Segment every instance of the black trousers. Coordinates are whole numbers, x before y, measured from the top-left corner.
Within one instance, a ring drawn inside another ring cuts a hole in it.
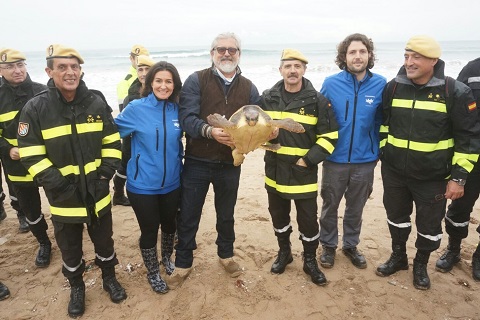
[[[127,190],[127,194],[138,221],[141,232],[140,241],[140,248],[147,249],[155,247],[158,240],[158,231],[161,225],[162,232],[169,234],[174,234],[176,231],[176,213],[177,215],[180,199],[180,188],[179,188],[166,194],[160,194],[150,195],[134,193]]]
[[[296,205],[298,229],[300,233],[299,238],[302,242],[305,252],[314,253],[318,247],[319,243],[318,241],[319,237],[318,211],[317,198],[310,198],[308,199],[297,199],[293,200]],[[275,235],[280,238],[288,236],[292,231],[290,213],[292,200],[283,198],[275,193],[268,192],[268,208],[272,219]]]
[[[37,186],[33,185],[23,185],[12,183],[13,188],[17,197],[19,206],[22,212],[24,212],[31,231],[38,241],[41,242],[47,241],[49,240],[46,232],[48,228],[47,223],[41,211],[41,203],[39,190]]]
[[[393,244],[403,244],[407,242],[411,229],[411,215],[413,211],[413,203],[415,203],[416,211],[416,219],[417,237],[415,245],[418,250],[431,252],[439,248],[442,236],[442,221],[445,215],[446,205],[446,199],[443,197],[446,190],[447,181],[443,180],[437,181],[412,179],[399,174],[393,171],[383,163],[381,168],[384,190],[383,202],[387,213],[387,220],[389,229]]]
[[[61,252],[63,263],[62,272],[66,278],[70,279],[82,275],[85,269],[85,264],[83,258],[83,245],[82,247],[84,223],[63,223],[52,220],[57,244]],[[112,267],[118,264],[118,260],[115,255],[112,225],[112,213],[110,211],[99,219],[97,224],[87,225],[87,231],[94,246],[95,254],[95,264],[101,268]]]

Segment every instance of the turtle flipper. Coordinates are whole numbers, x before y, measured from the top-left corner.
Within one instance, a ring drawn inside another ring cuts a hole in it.
[[[260,145],[260,148],[265,149],[263,150],[274,151],[274,152],[280,149],[281,147],[281,145],[279,144],[269,144],[268,143]]]
[[[232,151],[232,155],[234,160],[234,166],[238,166],[242,164],[245,158],[244,154],[240,153],[237,148]]]
[[[305,130],[303,126],[299,123],[290,118],[284,118],[286,119],[276,120],[272,120],[271,123],[273,125],[295,133],[301,133],[305,132]]]
[[[237,126],[232,122],[228,120],[224,117],[217,113],[213,114],[209,114],[211,115],[207,116],[207,120],[210,125],[219,128],[232,128]]]

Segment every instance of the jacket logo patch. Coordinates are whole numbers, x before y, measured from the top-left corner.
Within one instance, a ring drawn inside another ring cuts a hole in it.
[[[375,96],[365,96],[365,101],[367,105],[372,105],[375,99]]]
[[[473,111],[477,108],[476,104],[476,101],[474,101],[468,105],[468,109],[470,113],[471,112]]]
[[[92,115],[88,115],[87,118],[87,123],[93,123],[94,121],[94,117]]]
[[[29,123],[19,122],[18,129],[18,135],[23,137],[27,135],[29,130]]]

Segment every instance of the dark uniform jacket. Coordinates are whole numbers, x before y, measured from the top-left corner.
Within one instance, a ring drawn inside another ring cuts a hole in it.
[[[3,164],[8,174],[8,178],[12,183],[26,185],[33,185],[33,178],[21,163],[20,160],[11,160],[9,153],[11,148],[18,146],[17,136],[18,120],[22,109],[28,100],[38,93],[47,89],[47,86],[36,82],[33,82],[27,73],[26,81],[15,87],[11,86],[3,77],[0,81],[0,153]]]
[[[281,147],[277,152],[265,151],[265,186],[268,192],[278,193],[282,197],[288,199],[306,199],[316,197],[318,192],[318,164],[333,152],[338,136],[338,126],[332,109],[327,99],[315,90],[310,81],[304,78],[302,89],[288,105],[282,98],[282,91],[284,87],[284,80],[279,81],[270,89],[263,92],[261,99],[261,106],[272,119],[277,120],[290,118],[302,124],[305,129],[305,133],[293,133],[280,128],[278,137],[271,142],[279,143]],[[295,165],[299,158],[303,158],[308,167]]]
[[[422,180],[441,180],[450,178],[465,179],[477,160],[480,149],[480,126],[478,120],[476,104],[470,89],[460,81],[455,81],[454,91],[447,94],[453,95],[448,106],[445,84],[444,63],[440,58],[434,68],[434,75],[427,84],[421,87],[416,86],[407,78],[405,67],[401,68],[396,78],[392,81],[397,83],[392,97],[389,89],[384,91],[383,117],[384,121],[381,130],[381,155],[382,163],[394,171],[407,177]]]
[[[207,116],[211,114],[216,113],[223,115],[228,119],[232,114],[245,105],[252,104],[258,104],[259,100],[258,91],[251,81],[242,76],[239,67],[235,77],[230,85],[225,85],[224,81],[218,74],[214,67],[195,72],[188,78],[182,88],[180,99],[179,119],[182,127],[186,133],[186,147],[185,156],[203,161],[212,162],[219,162],[233,164],[232,149],[228,146],[220,143],[213,139],[209,139],[202,136],[201,132],[203,127],[206,123]]]
[[[30,100],[25,106],[19,119],[18,136],[21,160],[32,176],[43,186],[51,207],[52,219],[59,222],[70,223],[90,223],[111,210],[109,182],[121,160],[120,137],[111,115],[111,109],[100,92],[89,90],[82,81],[77,89],[75,99],[71,102],[66,102],[55,86],[53,80],[48,83],[49,89]]]

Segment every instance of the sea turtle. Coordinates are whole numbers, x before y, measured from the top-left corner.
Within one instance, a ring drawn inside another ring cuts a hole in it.
[[[234,141],[234,145],[232,153],[234,160],[234,165],[238,166],[242,164],[246,154],[260,147],[267,150],[276,151],[281,147],[280,144],[267,144],[268,138],[276,128],[281,128],[292,132],[299,133],[306,132],[301,124],[290,118],[286,118],[281,120],[274,120],[257,105],[245,105],[233,114],[229,120],[218,114],[210,114],[207,118],[208,123],[213,126],[218,128],[222,128],[231,135]]]

